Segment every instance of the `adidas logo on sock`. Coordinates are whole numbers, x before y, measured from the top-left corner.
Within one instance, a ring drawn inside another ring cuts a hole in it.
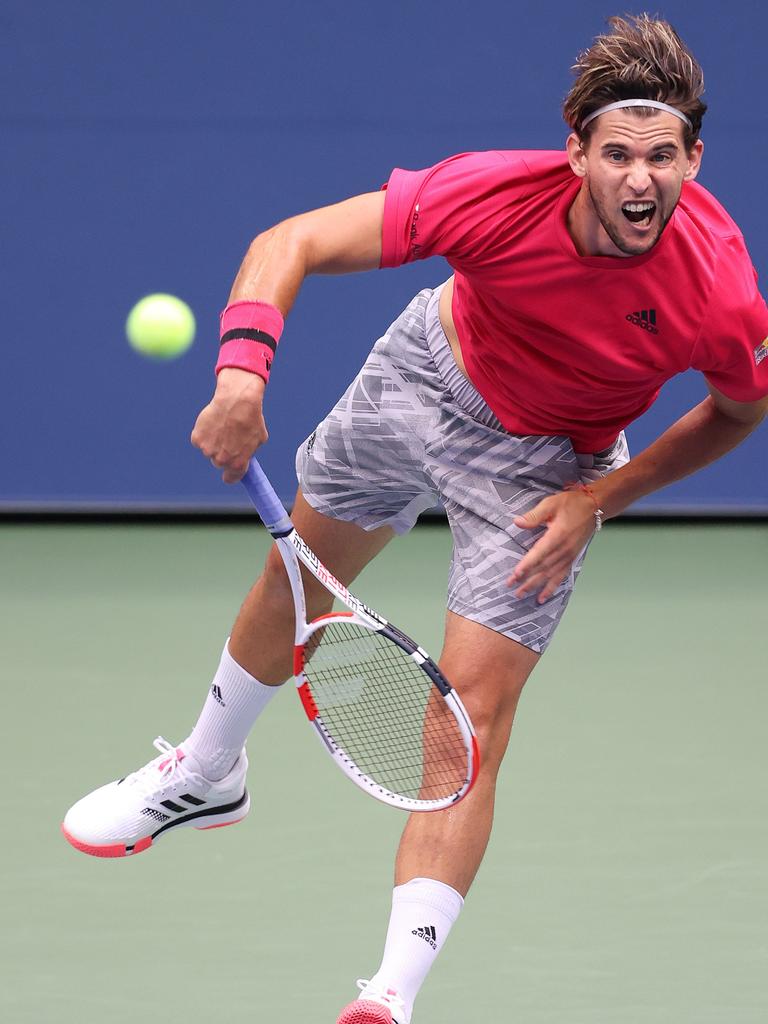
[[[436,930],[434,926],[426,926],[414,929],[411,934],[424,939],[432,948],[436,950]]]
[[[211,688],[211,693],[215,701],[219,703],[222,707],[226,707],[225,703],[222,696],[222,692],[220,686],[214,683]]]

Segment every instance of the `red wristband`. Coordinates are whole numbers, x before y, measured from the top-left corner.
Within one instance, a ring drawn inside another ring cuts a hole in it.
[[[591,487],[581,482],[576,482],[567,486],[565,490],[579,490],[586,494],[592,501],[594,505],[595,527],[595,531],[598,532],[601,530],[605,514],[600,504]]]
[[[594,505],[596,510],[600,508],[600,504],[590,486],[583,483],[577,483],[576,488],[587,494],[591,499]]]
[[[220,349],[215,371],[217,375],[223,368],[238,368],[257,374],[268,381],[274,354],[284,326],[284,320],[280,310],[270,304],[258,301],[238,301],[227,306],[220,316]]]

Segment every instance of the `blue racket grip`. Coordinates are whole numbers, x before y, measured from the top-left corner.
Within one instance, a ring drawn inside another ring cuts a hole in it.
[[[250,461],[248,469],[241,481],[265,526],[274,535],[279,535],[287,533],[293,528],[290,518],[255,456]]]

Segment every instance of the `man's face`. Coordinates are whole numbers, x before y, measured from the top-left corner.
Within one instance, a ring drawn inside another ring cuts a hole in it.
[[[586,235],[582,245],[596,255],[640,255],[651,249],[659,239],[677,204],[684,181],[693,179],[698,171],[703,145],[698,141],[690,153],[686,151],[683,140],[684,125],[677,117],[664,111],[650,117],[639,117],[623,109],[606,113],[597,118],[591,138],[581,147],[575,134],[568,138],[568,151],[572,169],[584,181],[574,211],[576,218],[572,226],[576,235]]]

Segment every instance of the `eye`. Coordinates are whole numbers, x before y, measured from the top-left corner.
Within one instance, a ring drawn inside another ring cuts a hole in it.
[[[664,152],[660,153],[654,154],[653,158],[653,162],[660,164],[666,164],[672,162],[672,156],[669,152],[665,153]]]
[[[606,154],[609,162],[618,163],[622,162],[625,158],[624,152],[619,151],[610,151]]]

